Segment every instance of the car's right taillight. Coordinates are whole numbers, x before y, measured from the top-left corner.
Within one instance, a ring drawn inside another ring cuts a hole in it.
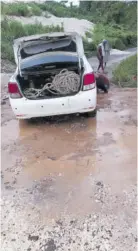
[[[83,78],[83,89],[84,91],[93,89],[94,87],[95,89],[95,77],[94,73],[87,73],[89,74],[85,74]]]
[[[11,98],[21,98],[22,96],[22,95],[16,82],[9,82],[8,85],[8,91]]]

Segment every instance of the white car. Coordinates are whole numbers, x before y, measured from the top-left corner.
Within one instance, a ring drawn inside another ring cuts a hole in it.
[[[11,106],[16,118],[21,119],[28,119],[36,117],[41,117],[59,115],[80,113],[81,114],[86,114],[92,116],[96,116],[97,94],[95,77],[93,70],[84,53],[82,38],[76,33],[51,33],[49,34],[34,35],[32,36],[24,37],[14,40],[14,45],[13,45],[15,61],[17,66],[16,71],[9,81],[8,86],[9,97]],[[52,81],[55,76],[60,73],[64,69],[73,72],[79,77],[79,85],[78,89],[69,93],[58,93],[55,88],[52,90],[43,87]],[[41,95],[36,95],[36,91],[41,92],[42,88],[45,89]],[[31,96],[26,94],[31,91]]]

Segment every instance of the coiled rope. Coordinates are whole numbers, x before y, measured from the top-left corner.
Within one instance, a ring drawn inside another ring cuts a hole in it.
[[[25,89],[24,94],[26,97],[31,98],[35,98],[46,95],[45,94],[44,91],[48,90],[51,93],[55,95],[66,95],[78,92],[80,85],[80,79],[79,75],[72,71],[68,71],[67,69],[63,69],[59,74],[55,75],[51,83],[46,83],[43,87],[42,89],[30,88]]]

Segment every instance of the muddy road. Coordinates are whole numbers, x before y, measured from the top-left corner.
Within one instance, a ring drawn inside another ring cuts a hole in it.
[[[122,89],[112,86],[109,92],[109,94],[98,94],[98,113],[95,119],[76,115],[59,117],[47,119],[38,119],[30,122],[22,121],[17,121],[12,113],[8,100],[1,105],[2,111],[2,123],[1,132],[2,144],[1,148],[2,152],[2,169],[1,173],[2,181],[2,251],[75,251],[127,251],[132,251],[136,249],[137,240],[136,231],[136,163],[137,159],[136,144],[137,129],[136,114],[136,104],[137,100],[136,89]],[[6,86],[9,76],[7,75],[2,75],[2,97],[6,92]]]

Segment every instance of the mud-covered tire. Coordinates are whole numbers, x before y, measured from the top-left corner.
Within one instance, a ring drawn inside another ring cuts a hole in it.
[[[97,110],[96,108],[94,111],[86,113],[84,115],[89,118],[90,117],[94,118],[95,116],[96,118]]]

